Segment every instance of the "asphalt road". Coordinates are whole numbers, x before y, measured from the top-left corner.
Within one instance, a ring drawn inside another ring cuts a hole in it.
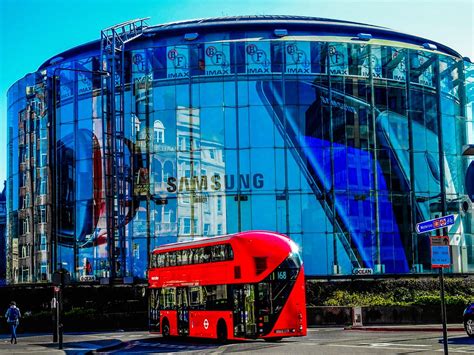
[[[159,337],[126,341],[121,348],[108,352],[112,354],[165,353],[179,353],[179,352],[204,354],[243,353],[302,354],[437,354],[443,354],[442,334],[440,332],[400,331],[383,332],[379,331],[348,331],[341,328],[326,328],[322,329],[309,329],[308,336],[301,338],[291,338],[285,339],[278,343],[267,343],[261,340],[238,342],[222,345],[212,341],[200,339],[173,339],[166,341]],[[450,332],[449,337],[449,352],[454,354],[461,353],[467,353],[474,354],[474,338],[469,338],[462,332]]]

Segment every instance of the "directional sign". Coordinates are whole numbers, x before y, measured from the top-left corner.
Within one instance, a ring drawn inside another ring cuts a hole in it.
[[[423,233],[429,232],[433,230],[444,228],[454,224],[455,220],[454,215],[450,215],[446,216],[430,220],[419,223],[416,226],[416,230],[418,234]]]
[[[451,261],[449,241],[449,237],[445,236],[437,236],[435,237],[430,237],[431,247],[431,260],[432,268],[449,268],[451,265]]]

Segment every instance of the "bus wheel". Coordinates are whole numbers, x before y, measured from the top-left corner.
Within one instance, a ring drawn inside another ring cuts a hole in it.
[[[279,342],[283,339],[280,337],[274,337],[272,338],[265,338],[263,339],[267,342]]]
[[[227,341],[227,329],[225,321],[222,319],[221,318],[218,322],[217,329],[217,338],[219,342],[224,343]]]
[[[162,323],[162,334],[163,338],[168,339],[170,336],[170,330],[169,321],[165,318]]]

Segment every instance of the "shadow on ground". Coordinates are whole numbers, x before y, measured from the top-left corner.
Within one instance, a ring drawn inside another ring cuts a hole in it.
[[[164,339],[160,337],[146,339],[132,341],[125,344],[121,348],[116,349],[117,353],[169,353],[192,352],[206,352],[217,350],[220,346],[225,345],[232,347],[234,345],[244,344],[246,347],[239,349],[242,351],[249,351],[255,353],[262,349],[272,347],[279,346],[276,344],[272,344],[259,340],[252,340],[238,341],[234,340],[221,343],[217,340],[197,338],[176,338]],[[232,351],[231,347],[226,349]]]
[[[90,352],[95,349],[106,348],[117,346],[121,345],[121,341],[117,339],[108,339],[104,340],[90,340],[86,342],[85,341],[69,342],[63,342],[63,348],[66,354],[72,355],[75,354],[85,354]],[[58,343],[47,343],[49,344],[42,343],[32,344],[32,345],[45,348],[52,349],[58,349]]]
[[[463,336],[465,337],[448,338],[448,344],[457,345],[474,345],[474,338],[471,338],[467,336]],[[444,339],[440,339],[439,342],[442,343]]]

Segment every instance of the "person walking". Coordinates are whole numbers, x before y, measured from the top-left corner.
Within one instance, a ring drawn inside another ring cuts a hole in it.
[[[11,342],[13,345],[13,341],[17,345],[16,329],[19,323],[19,320],[21,316],[20,309],[16,306],[16,302],[12,301],[5,315],[5,318],[7,318],[7,322],[10,327],[11,331]]]

